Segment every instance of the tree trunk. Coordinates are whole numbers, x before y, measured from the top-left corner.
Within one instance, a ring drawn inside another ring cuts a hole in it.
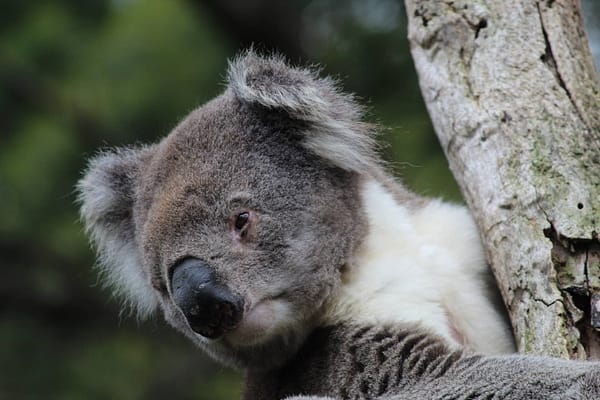
[[[421,89],[436,131],[464,196],[476,219],[488,257],[509,312],[520,351],[578,359],[600,357],[600,223],[600,82],[588,47],[579,0],[406,0],[411,50],[419,77]]]

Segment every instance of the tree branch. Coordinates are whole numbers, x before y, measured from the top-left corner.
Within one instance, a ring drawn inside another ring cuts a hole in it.
[[[580,261],[597,246],[600,229],[600,124],[600,84],[585,38],[580,4],[575,0],[477,1],[406,0],[411,49],[420,80],[421,89],[435,128],[463,194],[475,216],[491,264],[509,311],[520,351],[584,359],[597,353],[594,347],[598,336],[590,322],[593,300],[600,292],[582,270],[592,271]],[[584,298],[573,299],[574,287]]]

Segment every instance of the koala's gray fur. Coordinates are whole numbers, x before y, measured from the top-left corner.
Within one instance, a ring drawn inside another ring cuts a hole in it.
[[[347,398],[411,399],[418,398],[520,399],[551,398],[560,394],[582,399],[598,397],[598,364],[523,357],[474,355],[471,350],[492,353],[510,352],[513,348],[508,327],[483,288],[481,275],[487,271],[474,222],[463,208],[420,197],[405,189],[385,172],[374,149],[374,127],[362,121],[363,109],[330,79],[320,78],[314,70],[289,67],[280,57],[263,58],[249,51],[229,65],[229,85],[223,94],[189,114],[165,139],[155,145],[105,152],[94,158],[79,185],[82,218],[100,255],[100,264],[108,282],[144,317],[159,307],[168,322],[222,363],[248,369],[244,399],[277,399],[295,395],[319,396],[306,399]],[[217,312],[196,307],[186,315],[173,283],[186,260],[202,265],[205,275],[199,287],[214,285],[234,299]],[[219,335],[199,334],[189,318],[211,314],[210,327],[218,326]]]
[[[290,397],[285,400],[369,399],[390,400],[426,399],[430,400],[453,399],[504,399],[535,400],[598,399],[600,394],[600,366],[596,363],[581,362],[515,355],[489,357],[460,350],[450,350],[444,342],[415,326],[405,325],[367,327],[343,324],[315,330],[289,365],[268,376],[250,373],[249,379],[261,382],[252,398],[271,399],[283,398],[289,393],[311,393],[311,397]]]

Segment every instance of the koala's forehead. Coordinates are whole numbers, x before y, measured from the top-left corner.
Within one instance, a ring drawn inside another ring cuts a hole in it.
[[[212,186],[212,191],[217,190],[220,183],[219,174],[229,173],[231,169],[236,169],[240,159],[235,153],[243,153],[246,141],[243,137],[248,136],[243,128],[242,120],[252,118],[241,114],[240,106],[222,96],[193,111],[165,138],[157,145],[154,155],[142,169],[140,186],[143,192],[150,192],[172,186],[168,189],[173,190],[178,187],[184,190],[185,186],[202,184]]]
[[[155,153],[142,169],[136,202],[138,222],[145,224],[149,216],[153,226],[179,226],[197,221],[210,224],[212,218],[222,218],[226,212],[231,212],[232,202],[236,197],[250,197],[257,202],[268,202],[269,207],[275,208],[289,206],[294,202],[303,201],[302,197],[310,195],[311,186],[323,169],[319,165],[320,161],[301,146],[301,127],[289,122],[284,115],[253,108],[236,100],[230,93],[226,93],[191,113],[156,148]]]
[[[222,95],[191,113],[177,126],[171,134],[160,143],[144,178],[154,183],[159,183],[175,175],[187,175],[183,178],[202,180],[218,189],[219,184],[228,181],[225,176],[232,178],[260,174],[264,169],[272,168],[270,164],[282,162],[290,157],[297,159],[306,157],[301,145],[300,127],[294,125],[282,115],[262,110],[237,101],[228,90]]]

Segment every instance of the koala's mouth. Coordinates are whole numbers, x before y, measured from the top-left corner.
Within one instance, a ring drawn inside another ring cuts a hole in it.
[[[246,302],[247,307],[241,320],[236,327],[227,332],[224,336],[225,341],[229,344],[237,347],[248,346],[254,346],[268,341],[279,334],[284,332],[290,328],[293,324],[293,315],[289,304],[284,298],[284,293],[278,295],[266,298],[254,303],[250,301]]]

